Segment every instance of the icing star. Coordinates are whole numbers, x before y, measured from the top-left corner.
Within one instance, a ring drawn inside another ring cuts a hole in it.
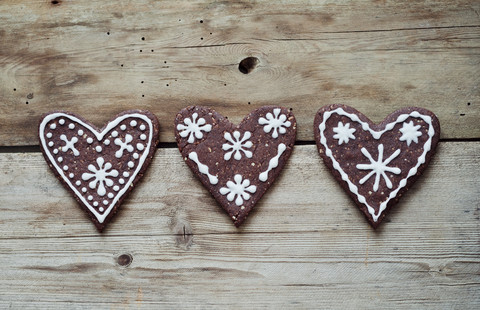
[[[413,121],[408,122],[410,123],[403,123],[403,127],[399,130],[402,134],[402,135],[399,140],[402,141],[406,141],[409,147],[412,141],[416,143],[418,143],[418,138],[423,134],[417,130],[422,126],[418,125],[414,126]]]
[[[350,128],[350,123],[346,123],[346,125],[345,125],[341,122],[339,122],[337,127],[333,128],[333,130],[336,134],[333,137],[334,139],[338,139],[338,144],[341,145],[342,143],[346,143],[345,144],[349,142],[349,139],[355,139],[355,136],[352,134],[357,130],[353,128]]]

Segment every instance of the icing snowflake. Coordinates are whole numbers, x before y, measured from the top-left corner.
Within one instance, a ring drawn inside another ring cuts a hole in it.
[[[333,139],[338,139],[338,145],[340,145],[343,143],[348,143],[350,138],[351,139],[355,140],[355,136],[352,134],[357,130],[353,128],[350,128],[350,123],[346,123],[345,126],[342,122],[338,122],[338,126],[332,129],[337,134],[333,135]]]
[[[410,123],[403,123],[403,127],[399,130],[402,134],[402,135],[399,140],[402,141],[406,141],[409,147],[412,141],[416,143],[418,143],[418,138],[423,134],[417,130],[422,126],[418,125],[414,126],[413,121],[408,122]]]
[[[125,142],[122,142],[122,140],[118,138],[115,139],[114,142],[115,145],[120,146],[120,149],[116,151],[115,156],[117,158],[121,158],[123,154],[123,151],[126,150],[131,153],[132,152],[134,151],[134,147],[133,146],[129,144],[133,139],[132,135],[128,134],[126,134],[125,138]]]
[[[116,177],[119,175],[118,171],[114,169],[110,171],[107,171],[112,168],[112,164],[108,162],[103,166],[105,161],[102,157],[98,157],[96,161],[98,165],[98,169],[92,164],[88,165],[88,170],[93,173],[83,173],[81,178],[85,181],[95,178],[89,184],[90,189],[95,189],[98,185],[97,194],[103,197],[106,193],[105,185],[111,187],[115,183],[107,177]]]
[[[235,174],[234,179],[235,183],[229,180],[226,184],[227,187],[223,187],[219,190],[222,195],[227,195],[227,200],[231,202],[235,199],[235,203],[237,206],[241,206],[245,200],[249,200],[251,196],[249,193],[256,193],[256,185],[250,185],[250,181],[247,179],[241,180],[244,178],[239,174]]]
[[[246,148],[250,148],[254,145],[252,142],[247,140],[251,137],[251,133],[248,131],[245,132],[243,137],[244,138],[240,139],[241,135],[239,131],[234,131],[233,136],[228,132],[225,132],[224,137],[228,142],[222,145],[222,149],[229,152],[225,152],[224,159],[229,161],[234,152],[234,159],[239,160],[243,157],[241,152],[244,152],[247,158],[252,158],[252,152],[245,149]]]
[[[197,122],[198,113],[192,113],[192,119],[188,118],[188,117],[184,119],[184,124],[177,124],[177,130],[182,131],[178,134],[183,138],[188,137],[188,143],[193,143],[195,140],[195,138],[202,139],[203,135],[202,131],[210,132],[213,126],[209,124],[205,125],[206,122],[204,118],[199,118]]]
[[[358,183],[363,184],[375,174],[375,181],[373,189],[376,192],[378,189],[381,175],[383,177],[388,188],[390,189],[392,188],[392,184],[385,172],[390,172],[396,174],[401,174],[401,169],[394,167],[388,167],[387,165],[395,158],[400,154],[400,149],[397,149],[390,157],[383,161],[383,154],[384,148],[383,144],[379,144],[378,149],[378,160],[376,161],[372,158],[371,154],[364,148],[361,149],[361,151],[365,157],[366,157],[370,160],[370,164],[357,164],[356,168],[360,170],[373,170],[364,177]]]
[[[80,154],[80,152],[76,149],[74,145],[78,142],[78,138],[76,137],[71,137],[73,138],[69,141],[66,135],[62,134],[60,137],[60,139],[66,143],[64,147],[63,145],[61,150],[64,152],[67,152],[70,148],[73,152],[74,156],[79,156]]]
[[[284,114],[279,115],[281,111],[280,107],[273,110],[273,114],[270,112],[266,114],[266,118],[261,117],[258,122],[260,125],[264,125],[264,132],[269,133],[273,129],[272,137],[277,139],[278,135],[278,131],[281,134],[286,134],[286,128],[291,127],[291,122],[287,120],[287,116]]]

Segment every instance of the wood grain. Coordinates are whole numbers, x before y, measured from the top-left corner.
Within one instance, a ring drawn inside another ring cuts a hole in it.
[[[480,2],[473,0],[418,1],[414,3],[399,1],[284,1],[272,6],[270,1],[241,2],[203,1],[120,1],[96,3],[89,1],[50,1],[1,1],[0,10],[0,145],[38,145],[36,134],[39,115],[52,110],[66,110],[78,113],[100,126],[120,111],[135,108],[148,109],[160,117],[162,142],[173,142],[172,124],[176,112],[187,105],[209,105],[237,123],[255,107],[273,104],[292,108],[298,120],[298,140],[313,140],[312,127],[314,113],[323,105],[337,103],[352,105],[376,121],[403,106],[421,106],[434,111],[440,117],[443,138],[454,139],[480,138],[480,76]],[[242,74],[238,69],[239,62],[247,56],[257,57],[260,63],[248,74]]]
[[[0,237],[0,307],[24,308],[29,306],[67,308],[95,307],[104,308],[283,308],[348,308],[352,309],[451,308],[474,309],[479,307],[480,269],[480,189],[478,181],[480,170],[480,142],[443,142],[425,174],[403,198],[379,230],[373,231],[324,167],[314,145],[297,146],[281,177],[257,205],[256,210],[241,229],[236,229],[199,182],[195,180],[176,149],[159,149],[143,181],[127,200],[104,234],[98,234],[83,212],[54,177],[39,153],[0,154],[0,229],[3,233]],[[116,262],[123,253],[133,258],[129,266],[121,266]]]

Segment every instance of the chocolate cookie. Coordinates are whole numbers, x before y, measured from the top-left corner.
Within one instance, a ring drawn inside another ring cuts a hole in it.
[[[143,175],[154,155],[158,141],[159,124],[157,118],[151,113],[147,111],[132,110],[120,113],[104,127],[100,130],[89,122],[80,117],[68,112],[52,112],[43,116],[39,125],[39,135],[41,150],[48,164],[57,177],[62,183],[73,195],[90,217],[97,228],[101,232],[117,211],[120,205]]]
[[[248,214],[272,184],[286,163],[292,151],[296,135],[296,124],[295,117],[288,109],[274,106],[265,106],[253,111],[237,126],[233,124],[221,115],[210,108],[194,106],[180,110],[175,119],[175,131],[178,147],[185,161],[198,178],[228,214],[238,228],[245,221]]]
[[[314,133],[319,152],[325,163],[340,184],[355,202],[374,228],[378,227],[388,211],[418,178],[430,162],[440,137],[440,125],[436,116],[430,111],[420,108],[412,107],[400,109],[389,115],[381,124],[374,124],[364,115],[351,107],[343,105],[330,105],[320,109],[316,115],[314,122]]]

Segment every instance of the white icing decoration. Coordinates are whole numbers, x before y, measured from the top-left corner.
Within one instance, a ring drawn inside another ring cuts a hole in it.
[[[77,132],[79,136],[82,136],[84,133],[84,131],[80,129],[81,130],[77,130],[79,131]]]
[[[203,135],[202,131],[210,132],[212,128],[212,125],[206,123],[205,118],[199,118],[197,122],[198,113],[192,113],[192,119],[188,118],[188,117],[184,119],[184,124],[177,124],[177,130],[179,131],[179,135],[183,138],[188,137],[188,143],[194,143],[195,139],[202,139]]]
[[[134,162],[130,161],[129,161],[127,165],[128,165],[129,168],[133,168],[134,166]]]
[[[66,165],[64,165],[63,168],[63,170],[67,171],[68,170],[68,166]]]
[[[119,186],[115,185],[113,188],[114,191],[119,191],[120,187],[119,189]]]
[[[207,176],[209,180],[210,184],[215,185],[218,183],[218,178],[215,176],[210,174],[208,166],[205,165],[200,162],[198,158],[198,154],[195,152],[191,152],[188,156],[190,160],[194,161],[197,165],[200,173],[207,175]]]
[[[70,178],[74,178],[74,174],[72,173],[70,173],[69,176]]]
[[[151,120],[146,115],[138,113],[124,114],[106,125],[102,132],[97,132],[96,129],[74,116],[60,112],[47,115],[42,121],[39,127],[39,135],[42,147],[46,149],[46,142],[44,137],[46,125],[57,118],[63,117],[78,124],[80,124],[95,135],[98,141],[101,141],[110,131],[127,118],[136,118],[146,123],[142,125],[144,130],[148,127],[148,138],[146,142],[145,151],[140,155],[136,169],[132,171],[131,177],[126,182],[122,179],[121,183],[119,179],[119,184],[126,184],[120,189],[116,190],[117,193],[104,213],[100,214],[84,197],[75,186],[70,179],[66,178],[65,174],[60,166],[56,162],[52,154],[47,151],[46,152],[48,158],[59,174],[65,181],[65,182],[85,205],[95,216],[100,223],[103,223],[105,219],[110,213],[113,208],[118,201],[125,193],[133,182],[136,176],[142,168],[144,163],[148,156],[148,151],[151,147],[153,135],[153,125]],[[58,149],[52,149],[54,154],[58,153]],[[52,129],[56,129],[54,125]]]
[[[98,165],[98,169],[92,164],[88,165],[88,170],[93,173],[82,173],[82,180],[86,181],[94,178],[89,184],[90,189],[95,189],[98,183],[97,195],[104,196],[106,193],[105,185],[111,187],[115,183],[109,177],[117,177],[119,173],[114,169],[108,172],[112,168],[112,164],[108,162],[106,164],[102,157],[98,157],[96,161]]]
[[[110,140],[106,139],[105,141],[104,139],[104,144],[107,145],[111,144],[110,143]]]
[[[51,140],[48,144],[49,147],[53,147],[54,146],[54,142],[52,141]]]
[[[134,159],[138,159],[139,158],[139,154],[138,153],[134,153],[133,156]]]
[[[86,186],[85,188],[84,186],[82,189],[82,193],[83,191],[85,193],[87,190]]]
[[[112,193],[108,193],[107,197],[111,199],[112,198],[114,197],[114,194]]]
[[[50,125],[50,129],[52,129],[52,130],[56,128],[56,124],[54,123]]]
[[[265,182],[267,181],[269,171],[270,171],[278,166],[278,162],[281,155],[285,152],[286,148],[286,145],[282,143],[281,142],[278,146],[278,148],[277,155],[271,159],[270,159],[268,167],[264,172],[260,173],[259,178],[260,181]]]
[[[124,131],[125,129],[126,131],[126,124],[125,126],[124,124],[120,126],[120,129]]]
[[[111,134],[111,136],[115,138],[116,137],[118,136],[118,132],[117,131],[113,131]]]
[[[385,172],[390,172],[394,174],[400,174],[402,170],[397,167],[388,167],[387,165],[401,153],[400,149],[397,149],[390,157],[383,161],[383,156],[384,148],[383,144],[378,144],[378,160],[376,161],[372,158],[371,154],[364,148],[361,149],[362,154],[370,161],[370,164],[357,164],[356,168],[360,170],[373,170],[364,177],[358,183],[363,184],[375,174],[375,181],[373,187],[373,191],[377,192],[379,185],[381,176],[383,177],[388,188],[391,189],[393,185],[388,177]]]
[[[94,203],[93,201],[93,206],[97,207],[99,205],[97,201],[95,201]],[[99,211],[103,212],[101,211],[103,211],[103,207],[102,207],[98,209],[100,210]]]
[[[97,152],[101,152],[102,151],[102,147],[100,146],[96,146],[95,149]]]
[[[228,132],[225,132],[224,137],[229,143],[222,144],[222,150],[227,151],[224,155],[224,160],[229,160],[234,152],[234,159],[239,161],[242,157],[242,152],[244,152],[247,158],[252,158],[252,152],[245,149],[246,148],[251,148],[254,144],[250,141],[246,141],[251,137],[251,133],[248,131],[245,132],[243,138],[240,139],[241,135],[239,131],[234,131],[233,136]]]
[[[130,126],[135,127],[137,124],[138,123],[134,120],[133,119],[130,123]]]
[[[104,210],[103,206],[102,208],[101,206],[99,209],[100,212],[103,212]],[[97,205],[98,207],[98,203],[97,201]]]
[[[280,114],[282,109],[278,108],[273,109],[273,114],[270,112],[266,114],[266,118],[261,117],[258,121],[259,125],[264,125],[264,132],[269,133],[273,128],[272,138],[278,138],[278,133],[282,134],[286,134],[286,128],[291,127],[291,122],[287,120],[287,116],[284,114]]]
[[[63,160],[63,156],[62,158],[61,156],[57,158],[57,161],[61,163]]]
[[[70,123],[68,127],[69,129],[73,130],[75,127],[76,126],[72,123]]]
[[[93,196],[91,195],[90,195],[86,198],[89,200],[93,200]]]
[[[342,122],[338,122],[338,126],[332,129],[336,133],[333,137],[334,139],[338,139],[338,145],[340,145],[343,143],[348,143],[350,138],[351,139],[355,139],[355,136],[352,134],[357,130],[353,128],[350,128],[350,123],[347,123],[345,126]]]
[[[87,143],[90,144],[94,143],[93,142],[93,139],[90,137],[87,138]]]
[[[256,185],[250,185],[250,181],[248,179],[244,179],[240,174],[235,174],[234,179],[235,183],[231,181],[226,182],[226,187],[220,188],[219,192],[223,195],[227,195],[227,200],[231,202],[235,199],[235,203],[237,206],[241,206],[245,200],[249,200],[252,196],[248,193],[256,193]]]
[[[122,178],[120,178],[119,181],[119,183],[123,185],[125,182],[126,181]]]
[[[412,141],[418,144],[418,138],[423,134],[417,129],[420,129],[421,125],[416,125],[416,127],[413,123],[413,121],[408,122],[410,123],[404,123],[402,129],[401,127],[400,131],[403,135],[398,139],[401,141],[406,141],[409,147]]]
[[[64,152],[67,152],[70,148],[75,156],[79,156],[80,154],[80,153],[75,147],[75,143],[79,142],[77,137],[71,137],[73,138],[69,141],[66,135],[62,134],[60,137],[61,140],[65,142],[65,145],[60,149]]]
[[[325,154],[332,160],[333,168],[339,172],[343,181],[347,182],[350,191],[356,195],[359,202],[365,205],[373,220],[376,222],[384,210],[391,199],[395,198],[400,189],[406,186],[407,182],[407,179],[415,175],[420,165],[426,162],[426,155],[431,149],[431,144],[435,131],[432,124],[432,120],[430,116],[421,114],[416,111],[406,114],[399,115],[395,121],[387,125],[383,131],[373,131],[368,124],[360,120],[358,116],[354,114],[348,113],[341,108],[334,109],[336,110],[324,112],[323,116],[323,120],[319,127],[321,137],[320,142],[325,148]],[[362,124],[362,128],[369,131],[374,139],[379,139],[384,132],[391,131],[397,123],[404,122],[409,117],[420,118],[429,125],[428,134],[428,139],[424,145],[423,152],[419,157],[416,165],[410,169],[406,177],[399,182],[399,186],[389,194],[388,198],[380,204],[378,214],[375,214],[375,209],[368,204],[365,197],[363,195],[359,194],[357,186],[350,181],[347,174],[343,170],[340,165],[333,156],[332,150],[328,147],[327,140],[324,133],[326,128],[326,122],[332,114],[336,114],[348,117],[353,121]]]
[[[65,124],[65,120],[64,119],[60,119],[59,122],[60,125],[64,125]]]
[[[137,143],[136,148],[140,151],[144,150],[144,145],[140,143]]]
[[[128,174],[130,173],[126,171],[124,172],[123,173],[123,177],[128,178],[130,174]]]
[[[141,125],[140,125],[139,129],[140,127],[140,130],[144,131],[146,128],[144,124],[143,124]]]
[[[80,186],[81,185],[81,181],[79,180],[77,180],[75,184],[78,186]]]
[[[133,139],[132,135],[128,134],[125,137],[125,142],[121,142],[123,141],[119,138],[117,138],[114,140],[114,144],[121,147],[120,148],[117,152],[116,150],[115,157],[117,158],[121,158],[123,154],[123,151],[126,150],[129,152],[133,152],[134,150],[134,148],[130,143]]]
[[[141,140],[146,140],[146,135],[145,134],[141,134],[140,137]]]
[[[51,138],[52,136],[52,132],[51,134],[50,132],[46,134],[47,139],[48,138]]]
[[[103,200],[103,204],[106,205],[108,205],[108,200]]]

